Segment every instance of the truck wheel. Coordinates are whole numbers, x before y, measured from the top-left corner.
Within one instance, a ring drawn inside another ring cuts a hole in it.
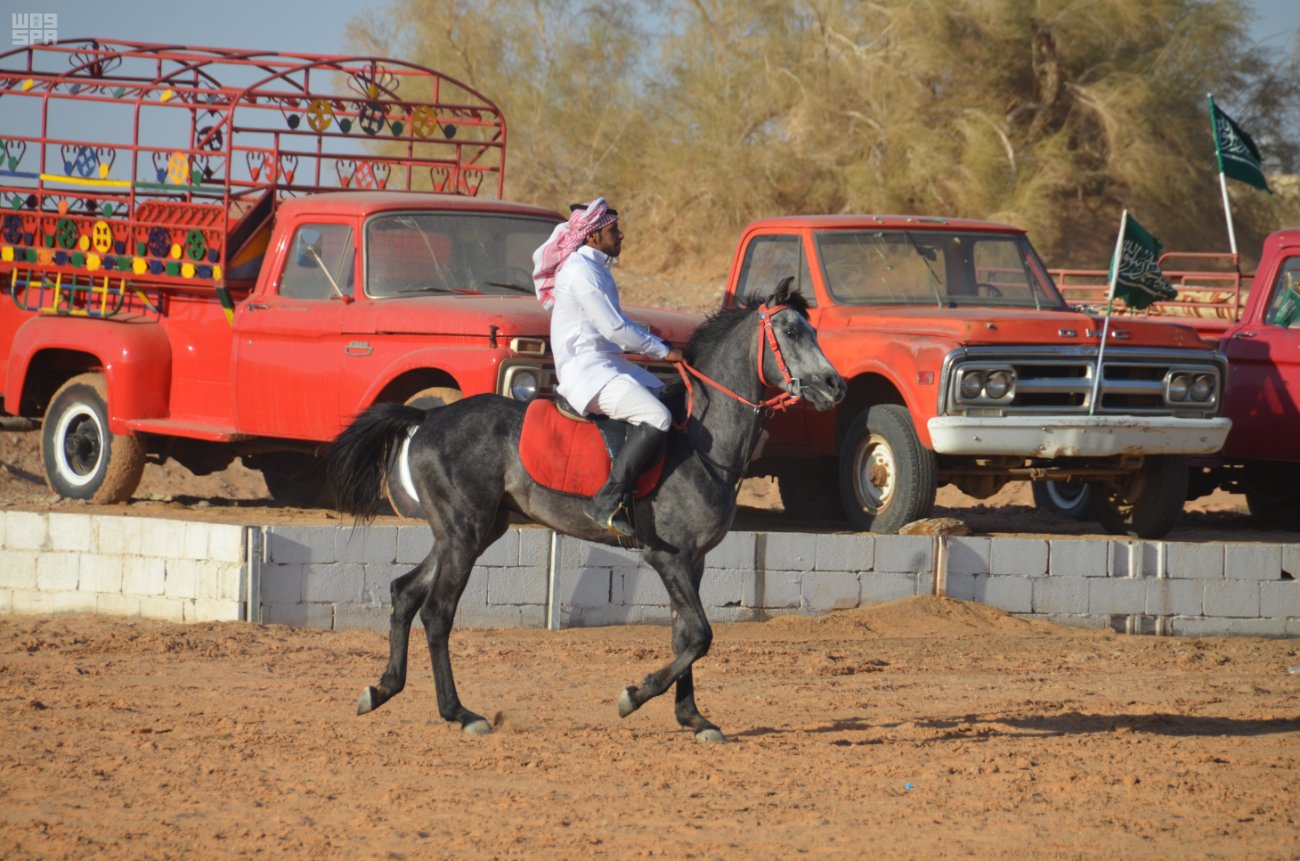
[[[128,501],[139,484],[145,464],[145,449],[140,439],[134,435],[114,434],[109,429],[105,380],[100,373],[87,373],[72,378],[57,390],[46,411],[42,433],[42,460],[48,486],[61,497],[107,504]]]
[[[272,455],[257,458],[254,462],[256,468],[261,471],[271,498],[277,503],[285,506],[302,508],[331,507],[333,503],[331,489],[328,483],[323,460],[309,454],[294,452],[279,452]]]
[[[416,519],[422,519],[424,514],[417,500],[405,491],[400,480],[396,459],[400,451],[399,447],[392,452],[386,475],[385,495],[394,512],[399,516]],[[453,403],[462,399],[463,395],[460,390],[449,387],[430,387],[417,392],[405,401],[406,405],[427,410]]]
[[[1049,480],[1032,482],[1032,492],[1035,505],[1038,509],[1060,517],[1078,521],[1088,521],[1096,519],[1092,510],[1093,496],[1090,485],[1086,482]]]
[[[819,461],[803,462],[798,468],[783,469],[776,477],[777,486],[786,516],[829,521],[844,521],[845,515],[836,488],[836,469],[834,461]]]
[[[1091,482],[1089,487],[1094,500],[1095,517],[1108,532],[1142,538],[1161,538],[1169,532],[1181,516],[1187,496],[1189,465],[1186,455],[1147,456],[1140,470],[1115,482]]]
[[[842,504],[850,524],[858,529],[883,534],[893,534],[909,522],[929,516],[933,509],[937,487],[937,465],[934,453],[922,446],[905,406],[881,404],[859,413],[850,425],[840,448],[839,481]]]

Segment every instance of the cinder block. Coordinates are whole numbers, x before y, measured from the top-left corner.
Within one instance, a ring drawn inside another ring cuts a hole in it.
[[[596,607],[605,606],[611,603],[611,571],[607,568],[570,568],[566,566],[559,578],[559,592],[560,602],[574,607]]]
[[[187,522],[183,521],[142,518],[140,529],[140,543],[135,551],[141,555],[163,559],[176,558],[185,546]]]
[[[977,600],[1010,613],[1029,613],[1034,609],[1033,598],[1033,578],[1005,575],[983,577],[979,578],[982,586],[983,597]],[[1036,578],[1040,580],[1045,580],[1050,578]]]
[[[38,552],[29,550],[3,549],[0,553],[0,588],[15,590],[35,589]]]
[[[92,532],[94,543],[100,554],[131,556],[140,554],[142,541],[141,533],[143,518],[94,515],[93,519]]]
[[[263,553],[266,562],[276,565],[326,564],[337,561],[335,528],[275,526],[269,529],[264,536]]]
[[[341,527],[332,529],[336,543],[335,561],[346,563],[363,564],[372,563],[393,563],[397,557],[397,526],[358,526],[354,529]]]
[[[207,558],[214,562],[225,563],[242,563],[246,561],[251,534],[260,528],[230,524],[208,524],[208,541]]]
[[[989,537],[953,536],[946,539],[948,557],[947,562],[947,573],[970,574],[976,575],[989,573],[991,549]]]
[[[483,552],[476,561],[477,565],[492,568],[503,568],[517,566],[519,558],[519,536],[517,530],[508,530],[505,534],[487,548]]]
[[[162,596],[165,588],[166,571],[164,559],[153,557],[126,557],[123,561],[123,589],[125,593],[135,595],[142,598]]]
[[[1198,637],[1239,636],[1287,636],[1290,630],[1288,621],[1279,619],[1248,619],[1213,617],[1174,617],[1170,623],[1173,634],[1177,636]]]
[[[1212,543],[1168,542],[1166,546],[1166,569],[1169,577],[1179,579],[1222,579],[1224,575],[1224,548],[1222,544]]]
[[[431,531],[427,524],[421,523],[417,525],[402,525],[397,527],[396,546],[396,562],[408,565],[414,565],[424,560],[433,547],[434,539]]]
[[[763,618],[763,614],[751,607],[739,606],[727,606],[723,607],[713,606],[707,606],[706,615],[710,623],[714,625],[721,624],[758,621]]]
[[[1037,577],[1048,573],[1049,545],[1046,540],[1034,539],[995,538],[990,541],[990,552],[989,573],[1000,575],[1013,575]]]
[[[13,590],[14,612],[27,614],[82,613],[94,612],[97,605],[97,597],[94,593],[73,591]]]
[[[390,609],[372,606],[362,606],[346,604],[335,607],[333,623],[335,630],[349,630],[356,629],[382,631],[387,632],[390,627]]]
[[[546,602],[547,588],[547,577],[545,569],[512,567],[508,568],[486,568],[487,578],[487,604],[492,605],[542,605]]]
[[[762,570],[778,570],[813,571],[816,563],[817,543],[816,536],[797,533],[767,533],[761,557],[756,559],[755,566]]]
[[[95,554],[88,554],[81,557],[79,580],[81,590],[98,593],[119,594],[123,591],[124,574],[123,558],[116,556],[107,556]]]
[[[1235,580],[1210,581],[1205,583],[1204,600],[1204,612],[1206,616],[1225,618],[1256,618],[1260,616],[1261,604],[1261,583],[1257,580]]]
[[[184,600],[171,598],[152,596],[141,596],[138,615],[147,618],[179,623],[184,621]]]
[[[864,606],[879,603],[913,597],[917,594],[917,575],[905,573],[882,573],[863,574],[860,579],[860,606]]]
[[[199,578],[196,597],[202,599],[228,600],[242,602],[247,600],[244,590],[245,581],[243,565],[227,562],[212,562],[199,563]]]
[[[850,572],[835,572],[827,571],[803,576],[801,586],[801,606],[806,609],[818,611],[853,608],[859,606],[862,601],[863,588],[858,574]],[[871,579],[881,578],[882,582],[877,584],[877,589],[893,580],[889,575],[869,575]]]
[[[311,604],[303,603],[293,604],[263,604],[262,609],[262,618],[266,624],[275,624],[303,628],[333,630],[334,605],[329,603]]]
[[[184,559],[164,559],[165,575],[164,595],[169,597],[193,599],[197,596],[200,577],[201,563],[194,560]]]
[[[303,602],[303,586],[306,566],[302,564],[275,564],[264,566],[261,571],[260,582],[260,594],[256,599],[261,603],[269,605],[295,605]]]
[[[641,555],[639,550],[609,546],[566,536],[561,543],[561,564],[564,569],[627,568],[636,568],[641,562]]]
[[[563,623],[564,627],[583,627],[616,626],[646,623],[647,613],[661,616],[666,624],[670,624],[670,616],[667,608],[651,608],[640,606],[617,605],[605,604],[606,605],[573,607],[567,618]],[[479,627],[487,627],[481,623]]]
[[[69,514],[53,512],[48,515],[48,523],[50,547],[52,550],[85,553],[91,550],[91,542],[92,522],[90,516],[79,514]]]
[[[1200,616],[1204,611],[1204,595],[1205,581],[1161,578],[1148,580],[1146,584],[1147,591],[1145,612],[1152,615],[1163,616],[1175,615],[1190,616]]]
[[[1109,542],[1096,540],[1068,539],[1051,539],[1050,543],[1049,576],[1108,577],[1108,560]]]
[[[1087,613],[1089,609],[1089,579],[1082,577],[1044,577],[1032,579],[1032,611],[1038,614],[1080,614]]]
[[[363,565],[363,577],[361,599],[360,603],[367,606],[391,607],[391,589],[393,581],[407,573],[411,569],[405,564],[376,564]]]
[[[743,570],[764,569],[755,550],[761,535],[751,532],[729,532],[716,547],[712,548],[706,555],[705,563],[708,567]],[[770,542],[771,539],[764,534],[762,540]]]
[[[115,593],[99,593],[95,595],[96,602],[94,612],[101,615],[132,617],[140,615],[140,597]]]
[[[1146,604],[1146,583],[1143,579],[1117,578],[1093,579],[1089,581],[1089,596],[1088,613],[1096,615],[1136,614],[1144,612]]]
[[[981,582],[985,577],[977,575],[957,573],[959,574],[949,574],[946,581],[946,596],[952,599],[974,601],[979,600],[978,595],[982,594],[983,586]],[[934,590],[923,592],[917,594],[930,594]]]
[[[6,548],[12,550],[38,551],[46,548],[49,540],[49,524],[47,515],[28,512],[9,511],[5,515],[5,534]]]
[[[183,544],[179,550],[179,557],[197,561],[206,561],[210,559],[210,541],[213,524],[195,521],[186,523],[184,529],[184,537]]]
[[[340,563],[325,565],[305,565],[303,570],[302,600],[309,604],[322,602],[337,603],[361,603],[364,578],[364,567],[358,563]]]
[[[701,602],[707,607],[729,607],[752,606],[755,594],[754,579],[752,572],[733,569],[707,568],[700,587]]]
[[[487,605],[487,577],[484,569],[476,567],[471,570],[469,578],[459,602],[459,606],[474,605],[472,606]]]
[[[1224,543],[1224,572],[1227,579],[1278,581],[1282,580],[1282,546],[1257,543]]]
[[[803,577],[817,575],[788,571],[756,571],[754,577],[755,583],[754,606],[763,609],[798,609],[801,605],[801,590]]]
[[[13,607],[13,591],[9,589],[0,588],[0,614],[10,614],[14,612]],[[0,541],[3,540],[2,532],[0,532]],[[2,525],[0,525],[0,530],[2,530]]]
[[[1300,581],[1286,580],[1260,583],[1261,595],[1262,616],[1280,618],[1300,618]]]
[[[541,627],[544,616],[543,608],[514,605],[467,605],[462,604],[453,622],[455,628],[504,628]]]
[[[185,603],[183,609],[185,622],[201,622],[238,621],[242,618],[243,610],[242,603],[234,601],[211,599],[194,599]]]
[[[647,566],[635,569],[626,569],[619,573],[622,580],[621,599],[620,603],[633,606],[648,605],[668,606],[668,595],[661,578],[656,571]],[[706,581],[713,569],[706,569],[705,577]]]
[[[898,574],[911,574],[933,571],[933,541],[931,536],[877,535],[875,539],[874,570],[878,572]]]
[[[874,536],[867,534],[846,534],[842,535],[816,535],[816,556],[815,569],[819,571],[835,571],[860,573],[874,570],[875,543]]]
[[[546,569],[549,565],[552,531],[542,527],[530,527],[526,526],[516,528],[519,546],[519,565],[527,567],[540,567]]]
[[[1133,541],[1111,541],[1110,546],[1110,576],[1123,578],[1160,577],[1164,573],[1159,570],[1159,544],[1155,542]]]
[[[1294,580],[1300,580],[1300,544],[1287,544],[1282,546],[1282,570]]]

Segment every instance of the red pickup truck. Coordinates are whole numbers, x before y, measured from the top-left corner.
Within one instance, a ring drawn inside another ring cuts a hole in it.
[[[1223,413],[1233,424],[1221,453],[1192,459],[1189,498],[1207,494],[1218,488],[1244,493],[1252,516],[1265,524],[1293,528],[1300,526],[1300,257],[1300,228],[1292,228],[1272,233],[1264,242],[1256,275],[1240,275],[1230,254],[1165,254],[1160,263],[1180,293],[1174,301],[1156,304],[1138,313],[1119,307],[1115,321],[1127,325],[1136,317],[1190,323],[1228,359]],[[1059,270],[1058,281],[1069,300],[1097,308],[1105,306],[1105,271]],[[1091,494],[1084,485],[1051,485],[1038,500],[1040,506],[1078,519],[1090,516]]]
[[[378,401],[439,403],[486,391],[526,400],[552,388],[548,315],[532,295],[531,255],[563,217],[547,209],[503,201],[506,124],[497,106],[451,78],[399,61],[78,40],[23,48],[0,55],[6,133],[0,167],[0,279],[8,295],[0,305],[0,390],[5,414],[41,419],[46,481],[61,496],[105,503],[130,499],[147,461],[173,458],[198,475],[221,469],[237,457],[263,473],[273,498],[298,505],[315,501],[324,486],[317,453],[357,412]],[[631,308],[632,315],[677,346],[685,343],[698,318]]]
[[[1022,229],[1002,224],[955,219],[864,215],[780,217],[756,222],[742,232],[723,303],[735,303],[785,276],[793,276],[813,306],[811,317],[825,353],[848,383],[848,396],[836,412],[817,413],[797,408],[769,423],[770,441],[753,472],[775,476],[787,510],[821,516],[842,513],[857,528],[889,533],[932,512],[937,485],[951,483],[976,498],[987,498],[1011,480],[1088,481],[1098,487],[1097,515],[1109,531],[1149,537],[1164,535],[1180,515],[1188,488],[1187,455],[1215,453],[1223,444],[1231,423],[1219,415],[1225,359],[1188,327],[1127,318],[1111,327],[1100,378],[1097,359],[1103,319],[1068,308]]]

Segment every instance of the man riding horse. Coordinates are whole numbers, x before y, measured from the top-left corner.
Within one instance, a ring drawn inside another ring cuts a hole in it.
[[[620,254],[623,235],[619,228],[617,211],[609,207],[602,196],[585,204],[575,205],[568,223],[558,225],[549,240],[534,253],[534,278],[539,299],[551,310],[551,343],[556,365],[558,394],[583,414],[600,414],[629,423],[625,442],[612,463],[609,478],[585,509],[586,516],[617,535],[630,539],[636,533],[628,517],[627,496],[640,472],[656,454],[671,423],[671,413],[656,395],[664,384],[644,368],[626,359],[625,352],[673,362],[682,361],[682,354],[629,319],[621,311],[618,288],[609,267]]]

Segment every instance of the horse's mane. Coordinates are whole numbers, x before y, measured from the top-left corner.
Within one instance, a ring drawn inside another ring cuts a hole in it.
[[[745,319],[765,301],[774,301],[769,299],[757,298],[729,308],[720,308],[708,316],[694,331],[684,351],[685,359],[692,365],[698,365],[699,361],[705,360],[722,344],[726,343],[728,337],[740,322]],[[671,409],[675,421],[679,421],[685,413],[685,385],[678,379],[667,384],[660,398]],[[790,292],[777,304],[785,304],[807,319],[809,304],[801,292]]]

